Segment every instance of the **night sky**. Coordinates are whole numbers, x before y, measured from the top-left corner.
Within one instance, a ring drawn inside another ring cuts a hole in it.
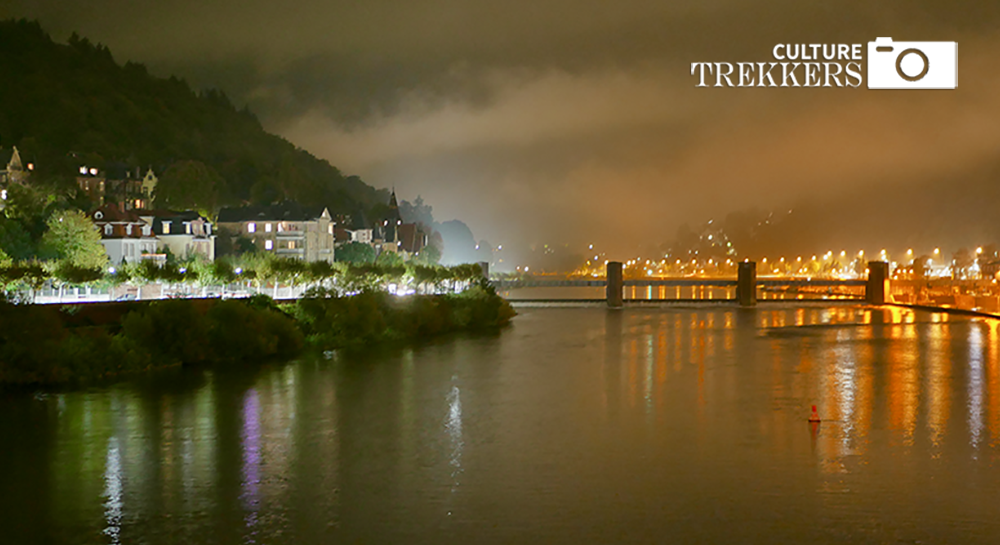
[[[832,2],[709,0],[696,2],[572,0],[484,2],[462,1],[216,1],[174,0],[0,1],[0,16],[37,18],[57,41],[74,32],[109,46],[118,61],[144,62],[155,74],[184,76],[195,88],[213,86],[225,90],[238,105],[248,103],[268,129],[378,187],[395,187],[404,200],[422,194],[440,220],[462,218],[478,236],[496,243],[593,242],[621,247],[668,240],[681,222],[698,223],[755,205],[769,210],[864,192],[877,185],[896,184],[902,190],[969,179],[981,184],[1000,184],[991,174],[1000,160],[1000,2],[860,1]],[[907,41],[958,41],[958,89],[951,91],[878,91],[865,89],[696,89],[689,63],[704,61],[772,61],[771,50],[776,43],[867,43],[880,35]]]

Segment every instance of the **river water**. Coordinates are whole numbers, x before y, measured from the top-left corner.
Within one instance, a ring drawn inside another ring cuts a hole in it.
[[[170,372],[116,385],[66,393],[0,393],[0,543],[716,543],[1000,543],[1000,323],[996,320],[844,305],[775,303],[749,310],[707,303],[609,311],[601,307],[522,308],[512,327],[496,335],[445,339],[422,347],[359,357],[342,355],[250,369]],[[822,424],[807,423],[812,404],[817,404]]]

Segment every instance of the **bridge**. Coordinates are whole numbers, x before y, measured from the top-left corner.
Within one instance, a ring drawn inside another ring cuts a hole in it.
[[[611,308],[620,308],[625,302],[686,301],[736,302],[742,306],[754,306],[758,303],[757,289],[762,288],[766,290],[825,288],[831,290],[835,288],[863,288],[864,296],[838,298],[834,300],[848,302],[866,302],[872,304],[884,304],[888,290],[889,269],[887,262],[870,261],[868,279],[812,279],[800,278],[778,279],[773,278],[757,279],[756,262],[747,261],[739,263],[737,279],[713,278],[637,279],[625,280],[622,275],[623,267],[622,262],[608,262],[605,279],[553,280],[536,279],[528,280],[496,280],[491,283],[499,290],[534,288],[595,287],[605,288],[605,298],[594,300],[566,299],[549,299],[533,301],[606,301]],[[733,297],[706,299],[668,299],[662,298],[628,299],[624,298],[624,288],[723,288],[734,293]]]

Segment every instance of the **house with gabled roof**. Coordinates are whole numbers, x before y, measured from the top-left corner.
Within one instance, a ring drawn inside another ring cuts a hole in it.
[[[98,228],[102,237],[101,241],[113,266],[124,262],[135,263],[143,259],[152,259],[160,263],[165,261],[166,255],[158,252],[158,241],[152,230],[152,226],[148,223],[134,211],[122,211],[114,204],[109,203],[91,213],[91,219]]]
[[[326,207],[308,207],[292,201],[285,202],[262,206],[248,206],[236,208],[225,208],[219,211],[217,224],[220,230],[224,230],[233,238],[242,236],[250,240],[258,251],[272,253],[279,256],[295,258],[310,262],[317,261],[334,261],[335,223]]]
[[[215,261],[215,235],[211,221],[195,211],[178,212],[162,210],[152,211],[137,211],[140,218],[150,226],[154,235],[159,240],[159,249],[164,252],[168,249],[173,256],[183,259],[199,256],[209,261]]]

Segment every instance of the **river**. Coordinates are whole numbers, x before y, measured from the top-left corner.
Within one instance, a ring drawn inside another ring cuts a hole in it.
[[[714,303],[607,310],[599,306],[521,308],[511,327],[496,335],[449,338],[415,348],[357,356],[342,354],[254,368],[174,371],[78,392],[0,393],[0,542],[5,543],[699,543],[997,543],[1000,531],[1000,321],[903,309],[788,302],[743,309]],[[824,422],[806,422],[813,404]]]

